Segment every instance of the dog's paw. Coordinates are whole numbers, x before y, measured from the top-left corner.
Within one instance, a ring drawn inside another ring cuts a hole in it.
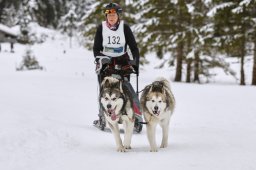
[[[129,146],[124,146],[125,149],[131,149],[131,146],[127,145]]]
[[[155,148],[151,148],[150,151],[151,152],[158,152],[158,150],[155,146]]]
[[[166,143],[162,143],[160,147],[161,148],[167,148],[168,144]]]
[[[125,148],[122,146],[117,148],[117,152],[126,152]]]

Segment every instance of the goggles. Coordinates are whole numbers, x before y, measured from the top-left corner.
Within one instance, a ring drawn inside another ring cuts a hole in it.
[[[105,9],[105,14],[117,13],[116,10],[117,9],[107,9],[106,11]]]

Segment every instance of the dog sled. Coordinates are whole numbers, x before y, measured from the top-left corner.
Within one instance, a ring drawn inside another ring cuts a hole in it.
[[[96,62],[95,60],[96,68],[96,74],[98,75],[99,85],[98,92],[99,114],[99,120],[96,120],[93,122],[94,126],[98,128],[103,131],[110,131],[110,129],[106,127],[106,122],[100,100],[101,87],[101,83],[104,77],[110,76],[115,78],[122,82],[129,90],[131,92],[133,104],[133,110],[135,114],[134,125],[134,132],[140,133],[142,130],[142,123],[143,121],[142,114],[140,111],[140,106],[138,96],[138,75],[132,65],[133,65],[132,60],[123,65],[116,63],[113,64],[113,60],[117,59],[119,57],[99,56],[101,57],[96,57]],[[133,87],[130,83],[130,75],[132,74],[136,74],[136,92],[135,92]],[[121,124],[121,121],[117,123]]]

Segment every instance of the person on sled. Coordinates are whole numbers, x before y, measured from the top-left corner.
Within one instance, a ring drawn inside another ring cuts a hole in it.
[[[95,63],[99,66],[96,66],[96,70],[100,68],[101,71],[98,72],[98,80],[99,86],[106,75],[103,71],[104,65],[104,58],[111,57],[110,63],[113,67],[118,66],[124,66],[128,65],[132,67],[134,71],[138,77],[139,71],[139,61],[140,57],[138,47],[131,29],[125,22],[119,18],[122,12],[122,8],[116,3],[110,3],[105,6],[104,12],[106,20],[101,23],[97,28],[94,40],[93,52],[95,59]],[[129,82],[130,78],[130,75],[126,76],[127,80],[125,83],[131,93],[133,97],[133,102],[135,114],[141,115],[139,107],[139,102],[138,97],[134,90]],[[99,119],[92,122],[101,129],[104,130],[105,126],[106,126],[104,116],[100,105],[99,112]],[[133,56],[129,56],[127,52],[127,45],[128,45]]]

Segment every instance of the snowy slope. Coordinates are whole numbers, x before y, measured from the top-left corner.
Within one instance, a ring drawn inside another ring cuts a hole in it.
[[[145,126],[141,134],[134,134],[132,142],[133,149],[125,153],[116,153],[114,139],[111,133],[105,133],[93,127],[92,122],[97,116],[97,82],[94,67],[92,53],[81,47],[68,48],[68,40],[57,38],[44,44],[32,46],[32,48],[41,65],[46,69],[42,71],[32,71],[16,72],[15,68],[19,63],[26,47],[22,45],[15,45],[15,53],[4,52],[0,53],[0,170],[74,170],[97,169],[140,169],[209,170],[251,170],[256,168],[254,161],[256,157],[256,107],[255,103],[256,97],[255,87],[240,87],[233,82],[224,84],[208,84],[204,85],[177,83],[170,83],[177,102],[177,106],[171,122],[169,144],[168,149],[161,149],[156,153],[150,153],[145,128]],[[155,70],[151,64],[142,68],[140,78],[140,89],[151,82],[159,75],[171,79],[170,69],[160,70]],[[160,146],[161,129],[157,128],[157,141]],[[9,49],[9,44],[2,44],[2,49]],[[151,54],[150,61],[157,61]]]

